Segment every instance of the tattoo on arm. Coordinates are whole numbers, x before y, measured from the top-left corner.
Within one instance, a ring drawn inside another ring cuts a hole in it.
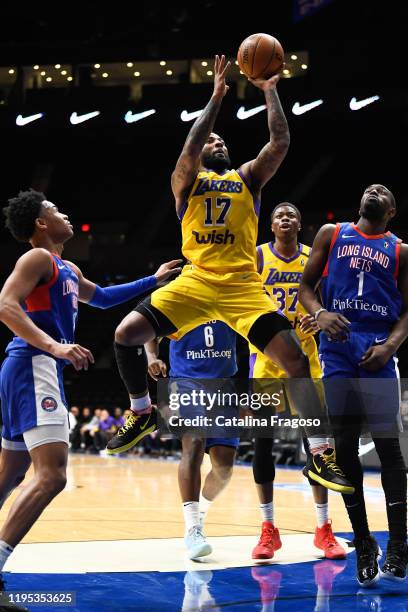
[[[188,135],[181,154],[179,158],[172,176],[172,184],[175,195],[181,192],[189,187],[194,179],[198,169],[199,161],[202,150],[212,130],[222,102],[222,98],[216,98],[212,97],[201,114],[196,120],[191,129]]]
[[[255,182],[255,187],[261,188],[276,172],[283,160],[289,147],[290,137],[288,124],[277,93],[275,89],[265,90],[265,95],[268,117],[268,124],[270,135],[270,140],[263,148],[257,157],[252,163],[251,172]]]
[[[265,91],[265,96],[268,115],[268,124],[271,142],[288,142],[289,138],[289,131],[288,124],[277,93],[276,89],[275,89]]]
[[[222,99],[211,98],[204,110],[194,123],[189,133],[185,144],[185,148],[190,149],[192,154],[199,156],[203,147],[205,144],[213,128],[217,116],[221,106]]]

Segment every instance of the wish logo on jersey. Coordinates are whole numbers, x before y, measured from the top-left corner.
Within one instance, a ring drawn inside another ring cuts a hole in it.
[[[219,233],[215,230],[205,234],[193,230],[192,233],[195,238],[197,244],[222,244],[226,245],[230,240],[230,244],[234,244],[235,236],[227,228],[226,232]]]

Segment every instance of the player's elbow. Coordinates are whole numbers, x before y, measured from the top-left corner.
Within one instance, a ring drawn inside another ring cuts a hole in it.
[[[12,314],[15,309],[16,305],[13,301],[6,297],[2,298],[0,298],[0,321],[6,324],[9,321]]]

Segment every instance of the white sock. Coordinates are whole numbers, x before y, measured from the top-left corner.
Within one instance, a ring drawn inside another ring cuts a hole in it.
[[[313,454],[320,454],[324,452],[329,446],[328,439],[326,438],[319,438],[315,437],[313,438],[308,438],[309,445],[310,451]]]
[[[200,525],[199,516],[199,501],[191,501],[189,502],[183,502],[183,510],[184,518],[186,526],[186,530],[189,531],[192,527]]]
[[[273,501],[270,502],[265,504],[260,504],[260,507],[264,523],[266,521],[273,523],[274,519],[274,514]]]
[[[151,400],[148,392],[143,397],[135,398],[131,398],[131,405],[130,407],[133,412],[137,413],[145,410],[151,407]]]
[[[200,513],[200,518],[204,519],[212,503],[213,503],[212,500],[209,500],[202,495],[202,493],[200,493],[199,505]]]
[[[6,562],[8,559],[11,553],[13,552],[14,548],[1,539],[0,542],[0,571],[2,571]]]
[[[329,518],[328,513],[328,503],[322,504],[316,503],[316,509],[317,523],[318,527],[321,527],[328,522]]]

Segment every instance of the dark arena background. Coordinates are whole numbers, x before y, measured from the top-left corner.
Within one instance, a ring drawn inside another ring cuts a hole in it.
[[[269,137],[264,108],[245,118],[245,111],[264,105],[264,95],[247,81],[235,61],[240,42],[251,33],[264,32],[277,36],[285,50],[285,68],[277,89],[292,133],[289,152],[280,169],[263,191],[258,243],[270,241],[270,212],[281,201],[293,202],[302,212],[301,242],[311,245],[318,229],[327,222],[356,221],[362,192],[370,183],[384,183],[396,196],[397,214],[389,229],[408,242],[407,140],[408,136],[407,3],[354,0],[278,0],[238,4],[213,0],[177,1],[144,0],[133,5],[89,3],[53,4],[48,10],[36,3],[3,3],[0,45],[0,122],[2,157],[1,204],[29,186],[42,192],[71,218],[76,235],[67,245],[63,256],[77,263],[84,275],[103,286],[126,282],[151,274],[165,261],[181,257],[181,234],[170,186],[170,176],[191,125],[190,114],[203,109],[212,92],[214,54],[224,54],[233,61],[228,82],[230,86],[214,129],[224,137],[235,168],[255,157]],[[273,449],[278,466],[275,505],[284,545],[270,564],[253,566],[250,554],[259,534],[260,516],[251,470],[252,440],[242,442],[230,487],[209,512],[207,533],[217,544],[215,554],[199,564],[185,559],[182,539],[184,526],[177,486],[178,440],[153,438],[125,457],[109,457],[86,435],[72,443],[67,487],[45,511],[6,566],[4,575],[8,591],[19,593],[74,591],[76,604],[57,606],[62,610],[261,610],[265,612],[302,609],[323,612],[342,610],[408,611],[407,583],[381,583],[362,593],[355,579],[351,529],[340,495],[329,493],[333,528],[351,552],[344,561],[320,560],[312,545],[314,518],[310,489],[301,472],[303,456],[298,442],[284,431]],[[84,422],[83,409],[128,409],[128,398],[117,371],[113,351],[113,331],[137,300],[107,311],[80,306],[77,341],[95,354],[95,365],[86,373],[66,367],[65,386],[69,407],[77,406]],[[386,545],[386,512],[374,450],[366,456],[369,520],[383,549]],[[1,221],[0,236],[1,286],[27,247],[15,242]],[[248,349],[243,338],[238,340],[239,376],[248,375]],[[401,378],[408,377],[408,349],[405,343],[398,353]],[[12,334],[1,324],[0,344],[3,351]],[[25,603],[29,610],[49,610],[49,605]],[[408,411],[408,393],[403,393],[402,406]],[[2,511],[1,521],[5,519],[10,500]]]

